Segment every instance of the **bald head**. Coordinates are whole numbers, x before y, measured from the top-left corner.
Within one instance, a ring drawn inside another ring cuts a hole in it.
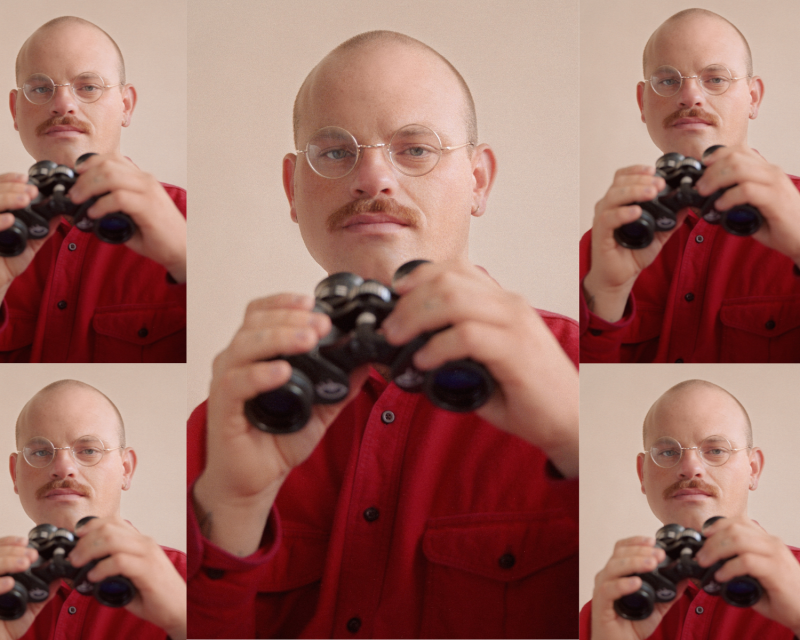
[[[475,105],[469,88],[462,76],[448,60],[429,46],[413,38],[397,32],[381,30],[366,32],[353,37],[341,44],[332,51],[308,74],[295,99],[293,114],[293,125],[295,145],[299,144],[299,133],[304,112],[315,85],[322,78],[332,74],[341,73],[342,67],[346,68],[348,59],[352,60],[356,57],[367,57],[376,50],[387,47],[406,48],[419,53],[434,60],[437,65],[441,65],[456,81],[463,98],[462,104],[464,124],[468,141],[477,144],[478,133]],[[413,91],[414,87],[409,85],[409,91]]]
[[[659,39],[670,38],[676,29],[681,29],[689,22],[693,21],[712,20],[721,22],[729,27],[732,35],[740,40],[742,44],[742,59],[748,76],[753,76],[752,54],[747,40],[737,27],[723,17],[713,12],[698,7],[681,11],[673,15],[658,27],[650,37],[644,49],[643,56],[643,65],[644,77],[648,78],[648,61],[654,50]],[[688,70],[680,70],[686,72]]]
[[[124,59],[120,48],[110,35],[98,26],[82,18],[71,16],[62,16],[46,23],[37,29],[22,45],[16,59],[15,74],[17,86],[21,85],[20,73],[23,66],[23,61],[28,50],[32,46],[46,40],[49,34],[54,30],[72,28],[86,28],[95,30],[104,35],[112,46],[114,54],[117,58],[119,79],[104,78],[105,81],[116,84],[117,80],[121,85],[126,83]]]
[[[108,405],[111,409],[113,414],[117,433],[119,437],[119,446],[126,447],[124,424],[122,417],[116,405],[104,394],[94,387],[77,380],[66,379],[51,383],[35,394],[25,405],[17,418],[15,435],[17,447],[21,447],[20,438],[23,426],[36,408],[57,394],[78,393],[88,393],[96,395],[102,399],[103,403]],[[108,445],[113,443],[105,443]]]
[[[654,424],[658,420],[659,414],[681,404],[690,394],[707,393],[712,393],[723,397],[730,406],[735,408],[734,413],[741,416],[741,423],[747,446],[752,448],[752,428],[749,416],[743,405],[731,394],[720,386],[704,380],[693,379],[681,382],[667,390],[651,407],[644,420],[643,427],[643,440],[645,448],[647,447],[648,436]]]

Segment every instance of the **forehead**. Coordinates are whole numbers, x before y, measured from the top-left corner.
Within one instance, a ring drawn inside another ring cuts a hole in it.
[[[67,23],[35,32],[24,45],[20,53],[20,70],[21,80],[34,73],[44,73],[59,81],[71,80],[75,75],[84,71],[97,71],[107,82],[118,82],[119,57],[113,44],[102,32],[92,26],[78,23]]]
[[[713,387],[697,386],[668,394],[659,399],[647,418],[645,443],[648,447],[659,438],[667,436],[676,439],[684,446],[694,446],[707,437],[713,435],[723,435],[736,446],[744,446],[746,437],[746,421],[741,409],[734,399],[724,392]]]
[[[648,47],[646,73],[650,73],[661,65],[672,65],[684,74],[694,73],[713,63],[722,63],[738,74],[745,72],[746,51],[742,39],[733,27],[723,20],[709,16],[692,16],[662,25],[655,34]]]
[[[328,56],[314,71],[302,95],[299,138],[303,142],[315,131],[324,126],[339,126],[353,133],[362,142],[366,142],[365,136],[387,136],[403,125],[414,123],[426,125],[445,136],[463,137],[465,108],[463,94],[459,82],[446,64],[430,51],[399,43],[373,43],[354,50]]]
[[[106,444],[117,445],[118,420],[115,412],[103,396],[90,389],[71,385],[66,385],[34,397],[24,410],[20,418],[20,445],[35,436],[44,436],[58,446],[64,446],[80,436],[89,434],[98,435]]]

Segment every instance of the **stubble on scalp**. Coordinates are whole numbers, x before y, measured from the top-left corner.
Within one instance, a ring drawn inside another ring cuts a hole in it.
[[[647,76],[647,63],[648,55],[654,44],[655,39],[657,35],[663,29],[689,19],[702,16],[719,20],[725,23],[731,27],[742,41],[745,53],[745,58],[746,72],[748,76],[753,76],[753,70],[752,54],[748,43],[745,37],[739,29],[731,22],[720,15],[708,10],[699,8],[691,8],[678,12],[666,20],[652,33],[645,46],[643,52],[643,73],[646,80]]]

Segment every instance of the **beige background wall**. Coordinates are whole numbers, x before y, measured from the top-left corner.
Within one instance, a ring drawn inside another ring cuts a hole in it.
[[[189,85],[196,98],[189,106],[192,219],[190,232],[189,405],[194,405],[207,396],[212,357],[229,343],[240,324],[248,300],[285,290],[311,293],[324,273],[306,253],[281,187],[281,159],[294,149],[291,132],[291,104],[305,76],[322,57],[347,38],[370,29],[395,29],[417,38],[437,49],[459,69],[471,88],[477,104],[480,140],[494,146],[500,171],[485,216],[472,222],[471,261],[484,266],[504,287],[522,293],[533,305],[577,317],[577,272],[578,70],[578,1],[556,3],[545,0],[374,2],[370,0],[222,3],[210,0],[193,0],[189,17]]]
[[[800,20],[800,3],[793,0],[708,0],[701,2],[681,0],[668,3],[644,2],[640,0],[582,0],[581,5],[581,54],[580,77],[581,100],[580,129],[581,168],[580,229],[582,234],[591,227],[595,204],[607,191],[617,169],[635,164],[654,164],[661,153],[648,136],[645,124],[641,122],[635,96],[636,84],[643,76],[641,61],[643,48],[650,35],[665,19],[683,9],[699,6],[719,13],[735,24],[749,41],[754,61],[754,72],[765,81],[765,96],[758,118],[751,122],[749,143],[768,160],[794,175],[800,174],[800,160],[797,153],[797,143],[800,138],[800,120],[797,116],[797,106],[800,102],[800,84],[795,79],[800,47],[797,31]]]
[[[794,546],[800,546],[800,467],[797,456],[800,446],[797,390],[800,385],[800,365],[634,365],[583,365],[581,369],[581,390],[580,598],[581,606],[591,598],[594,577],[606,564],[617,540],[637,535],[654,535],[661,524],[650,511],[645,496],[641,493],[635,465],[636,456],[642,449],[641,429],[645,414],[654,401],[666,390],[684,379],[701,378],[720,385],[739,399],[748,411],[753,425],[754,444],[764,450],[765,466],[758,489],[749,496],[749,515],[769,532]]]
[[[0,456],[3,465],[0,474],[0,535],[27,535],[33,524],[24,512],[14,491],[8,465],[9,455],[16,450],[14,432],[16,419],[23,406],[34,394],[49,383],[66,378],[77,379],[95,387],[107,395],[118,407],[125,423],[127,444],[137,452],[138,463],[129,491],[123,492],[122,513],[140,532],[154,538],[161,544],[186,551],[186,488],[185,403],[186,365],[174,364],[153,365],[75,364],[0,364]]]
[[[29,0],[25,2],[4,2],[0,19],[0,147],[0,172],[27,172],[33,161],[24,149],[14,128],[8,105],[8,93],[16,86],[14,68],[17,52],[26,39],[40,26],[53,18],[65,15],[75,15],[95,23],[111,35],[122,50],[126,65],[127,80],[137,88],[138,101],[130,126],[122,132],[122,153],[130,158],[143,170],[153,174],[161,181],[185,187],[187,183],[186,147],[187,61],[187,0],[122,0],[111,2],[104,0]]]

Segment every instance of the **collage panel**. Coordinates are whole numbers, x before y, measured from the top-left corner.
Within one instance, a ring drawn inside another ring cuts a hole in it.
[[[800,442],[796,424],[796,390],[800,377],[800,365],[607,365],[593,364],[581,366],[581,437],[580,564],[581,638],[626,637],[678,638],[687,632],[710,638],[791,638],[798,618],[795,581],[800,573],[796,560],[800,559],[800,472],[795,458]],[[616,578],[639,574],[642,586],[628,582]],[[665,552],[653,554],[657,537]],[[714,516],[724,516],[722,520],[705,525]]]
[[[7,3],[0,21],[0,58],[9,99],[0,134],[0,209],[9,213],[0,216],[0,288],[4,302],[0,327],[0,362],[186,362],[186,311],[187,57],[187,2],[180,0],[110,3],[94,0],[61,2]]]
[[[0,635],[5,638],[94,638],[157,639],[186,637],[185,429],[185,365],[5,364],[0,366],[0,405],[4,408],[2,443],[8,471],[0,496],[0,576],[12,574],[0,579]]]

